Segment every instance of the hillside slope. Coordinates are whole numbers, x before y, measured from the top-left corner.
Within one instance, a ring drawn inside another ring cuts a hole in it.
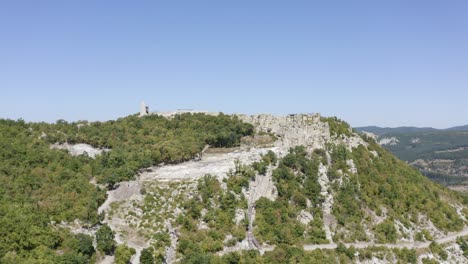
[[[444,185],[455,186],[466,186],[468,182],[468,132],[464,131],[437,131],[435,132],[390,133],[384,135],[378,136],[377,141],[384,147],[401,159],[409,163],[421,171],[423,174],[431,179]]]
[[[257,132],[257,136],[244,139],[241,148],[229,151],[207,151],[199,161],[190,161],[175,165],[154,167],[142,172],[136,181],[122,183],[117,190],[109,192],[109,197],[118,197],[120,192],[128,192],[124,199],[115,199],[114,203],[100,210],[108,212],[106,221],[116,232],[120,240],[134,246],[139,251],[149,247],[156,258],[171,262],[191,263],[224,261],[228,258],[250,258],[252,250],[266,253],[263,257],[253,255],[256,261],[267,261],[286,246],[302,250],[311,248],[315,245],[333,246],[342,243],[365,245],[396,243],[408,244],[445,237],[445,232],[459,232],[464,230],[466,210],[462,200],[455,194],[432,182],[382,148],[373,140],[354,133],[346,123],[334,118],[323,118],[318,115],[301,115],[282,117],[267,115],[240,116],[241,120],[253,124]],[[338,254],[327,253],[322,257],[340,258]],[[127,187],[138,185],[141,191],[132,191]],[[300,257],[308,258],[308,253],[302,252]]]

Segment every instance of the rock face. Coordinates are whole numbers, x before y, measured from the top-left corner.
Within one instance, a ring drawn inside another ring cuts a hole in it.
[[[232,169],[234,169],[234,162],[237,160],[245,164],[250,164],[253,162],[260,160],[262,154],[266,154],[269,149],[281,155],[281,151],[278,147],[259,149],[256,148],[246,149],[241,149],[228,153],[212,154],[210,153],[204,154],[202,160],[195,160],[173,165],[158,166],[144,172],[140,175],[140,181],[171,181],[194,180],[198,179],[208,174],[215,176],[221,180],[226,177],[227,172]]]
[[[329,125],[320,121],[320,114],[305,114],[282,116],[276,116],[264,114],[260,114],[258,115],[238,115],[239,118],[245,122],[253,124],[257,131],[258,132],[271,133],[276,135],[279,139],[276,144],[281,147],[289,147],[301,145],[311,148],[323,148],[326,142],[330,140]]]
[[[308,225],[313,219],[313,216],[308,212],[304,210],[302,210],[298,216],[297,219],[300,223],[304,225]]]
[[[392,137],[390,138],[384,138],[380,139],[379,144],[383,146],[385,145],[389,145],[391,146],[398,145],[396,144],[400,142],[399,141],[396,137]]]
[[[334,197],[330,191],[330,181],[327,174],[329,169],[324,165],[320,163],[319,170],[319,177],[318,181],[321,187],[321,194],[325,199],[322,207],[324,222],[324,227],[326,235],[326,239],[329,241],[332,241],[333,232],[332,232],[331,228],[334,224],[335,220],[332,214],[332,210],[334,201]]]
[[[90,145],[86,144],[72,144],[65,143],[61,144],[54,144],[49,147],[52,149],[60,149],[67,150],[72,156],[76,156],[80,155],[87,154],[89,157],[94,158],[104,152],[110,151],[110,149],[99,149],[95,148]]]

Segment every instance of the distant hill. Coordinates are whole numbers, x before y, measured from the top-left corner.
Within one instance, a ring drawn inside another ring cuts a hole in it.
[[[391,128],[389,127],[367,126],[361,127],[356,127],[355,129],[360,132],[364,132],[363,131],[372,133],[378,136],[389,134],[412,133],[436,132],[451,131],[468,131],[468,125],[463,125],[465,126],[458,126],[445,129],[438,129],[430,127],[415,127],[407,126]]]
[[[444,130],[451,131],[468,131],[468,125],[463,125],[465,126],[459,126],[446,129]]]
[[[431,132],[438,131],[437,129],[429,127],[424,128],[414,127],[398,127],[394,128],[386,127],[371,126],[368,126],[364,127],[356,127],[355,129],[360,132],[364,132],[363,131],[372,133],[378,136],[379,136],[392,133],[406,133],[425,132]]]
[[[462,185],[466,186],[468,183],[468,125],[444,129],[409,127],[385,128],[375,126],[371,126],[355,128],[356,130],[369,132],[377,135],[377,140],[379,144],[386,148],[401,159],[409,163],[420,170],[423,174],[431,179],[444,185]]]

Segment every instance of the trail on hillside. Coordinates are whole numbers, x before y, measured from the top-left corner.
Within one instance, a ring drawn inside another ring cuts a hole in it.
[[[352,246],[358,249],[376,246],[376,247],[397,248],[401,249],[404,248],[413,249],[417,249],[428,248],[432,241],[428,241],[424,242],[403,242],[380,244],[369,242],[345,243],[344,245],[348,247]],[[455,242],[458,237],[468,236],[468,227],[465,227],[462,231],[450,233],[448,235],[434,240],[436,243],[441,244]],[[328,244],[308,245],[304,245],[304,250],[308,251],[312,251],[318,249],[336,249],[339,244],[333,243]]]

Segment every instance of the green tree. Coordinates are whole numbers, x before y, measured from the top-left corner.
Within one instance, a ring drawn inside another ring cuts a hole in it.
[[[113,253],[116,244],[114,240],[114,233],[111,229],[107,224],[103,224],[96,233],[97,249],[109,255]]]
[[[396,242],[397,238],[397,233],[393,220],[388,219],[383,222],[377,225],[375,229],[376,235],[377,238],[379,242],[384,243],[389,242],[393,243]]]
[[[140,258],[140,263],[143,264],[154,264],[154,258],[152,253],[150,249],[146,248],[142,250]]]
[[[126,245],[118,245],[115,250],[115,263],[118,264],[130,264],[131,257],[136,253],[135,249],[131,248]]]
[[[91,236],[84,234],[76,234],[75,237],[77,241],[76,250],[77,252],[85,255],[90,256],[94,254],[93,239]]]

